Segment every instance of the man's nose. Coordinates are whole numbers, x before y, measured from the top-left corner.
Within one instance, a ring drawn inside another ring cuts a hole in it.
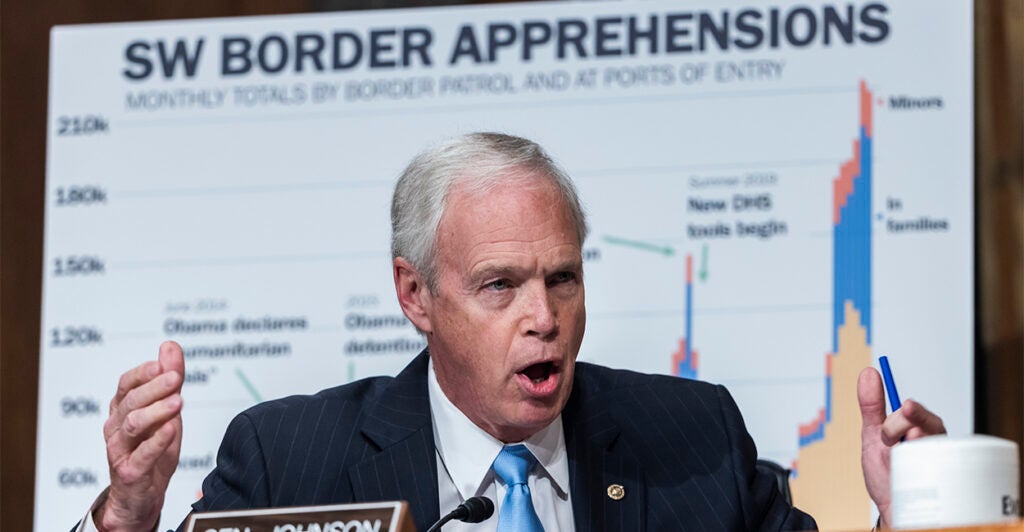
[[[526,300],[524,304],[524,327],[527,335],[537,336],[543,339],[553,336],[557,331],[558,327],[557,314],[546,285],[542,284],[538,287],[530,287],[526,294]]]

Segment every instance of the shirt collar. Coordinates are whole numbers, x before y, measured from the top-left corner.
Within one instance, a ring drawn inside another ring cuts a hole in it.
[[[428,390],[436,449],[462,499],[481,494],[494,477],[490,466],[505,444],[498,440],[476,425],[448,399],[438,383],[432,359],[428,366]],[[568,465],[563,426],[560,414],[553,422],[522,442],[536,456],[540,469],[535,474],[549,477],[562,496],[567,495],[569,488]]]

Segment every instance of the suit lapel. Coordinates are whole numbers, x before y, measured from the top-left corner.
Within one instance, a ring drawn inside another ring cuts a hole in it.
[[[378,403],[368,410],[365,421],[362,425],[362,434],[379,452],[368,451],[366,457],[348,470],[355,501],[392,500],[408,500],[417,528],[425,529],[439,518],[436,456],[426,380],[428,355],[424,349],[388,386],[381,394]]]
[[[645,530],[646,491],[642,469],[620,437],[620,429],[609,410],[616,404],[608,397],[601,397],[588,380],[586,365],[577,365],[577,373],[572,394],[563,412],[563,420],[569,463],[572,500],[576,530],[598,531],[603,530]]]

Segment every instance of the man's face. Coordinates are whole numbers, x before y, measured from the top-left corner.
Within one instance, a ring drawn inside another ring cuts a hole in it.
[[[504,442],[521,441],[552,422],[561,413],[571,391],[575,359],[584,334],[585,316],[581,248],[570,213],[556,186],[544,178],[516,179],[483,193],[472,194],[457,186],[449,193],[446,211],[439,224],[436,245],[438,293],[426,293],[424,306],[430,329],[426,332],[438,380],[446,395],[470,420]]]

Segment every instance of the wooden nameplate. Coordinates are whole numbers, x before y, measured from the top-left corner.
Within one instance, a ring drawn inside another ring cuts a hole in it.
[[[416,532],[405,501],[387,502],[362,503],[280,508],[203,512],[190,514],[184,532],[400,532]]]

